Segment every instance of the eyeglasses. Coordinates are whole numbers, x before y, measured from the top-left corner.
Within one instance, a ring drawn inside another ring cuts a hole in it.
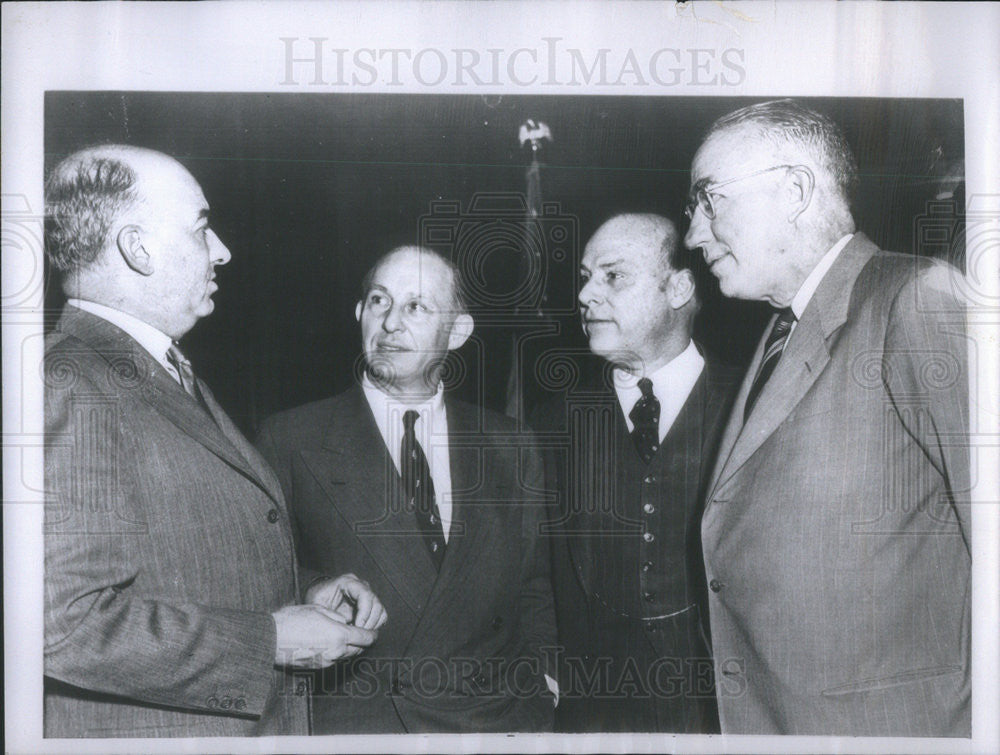
[[[689,220],[693,220],[694,214],[699,208],[709,220],[714,220],[716,212],[713,203],[712,194],[722,187],[776,170],[797,167],[796,165],[777,165],[735,178],[712,184],[706,184],[694,190],[693,195],[689,196],[689,200],[684,210],[685,214]]]

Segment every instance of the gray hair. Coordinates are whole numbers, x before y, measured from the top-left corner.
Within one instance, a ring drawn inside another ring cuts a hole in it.
[[[107,245],[114,221],[121,211],[137,200],[136,173],[125,161],[114,156],[115,147],[108,145],[75,153],[61,161],[51,172],[45,187],[45,249],[50,262],[55,269],[64,272],[80,270],[93,264]]]
[[[709,128],[704,140],[718,133],[739,128],[744,128],[780,147],[792,145],[804,150],[827,172],[846,204],[850,206],[858,181],[858,171],[855,157],[840,127],[830,118],[791,99],[784,99],[750,105],[720,117]]]

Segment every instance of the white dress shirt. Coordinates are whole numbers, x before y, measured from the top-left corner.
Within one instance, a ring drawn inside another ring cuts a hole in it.
[[[687,347],[676,357],[650,375],[646,375],[653,383],[653,391],[660,404],[660,411],[658,427],[661,445],[704,368],[704,359],[695,346],[693,341],[689,341]],[[633,427],[629,414],[642,394],[638,386],[640,376],[615,368],[614,373],[614,383],[619,403],[623,411],[628,430],[632,433]]]
[[[173,343],[170,337],[154,327],[130,314],[95,302],[70,297],[66,303],[108,321],[124,331],[165,368],[170,375],[180,384],[182,384],[176,369],[167,361],[167,352]]]
[[[820,260],[807,277],[794,297],[790,305],[796,319],[792,327],[793,330],[795,325],[802,316],[808,304],[825,275],[835,262],[840,253],[851,239],[854,234],[848,234],[841,238]]]
[[[400,455],[402,438],[404,434],[403,415],[408,409],[417,411],[419,416],[414,425],[415,436],[427,459],[434,487],[435,501],[438,507],[445,541],[449,538],[453,512],[447,417],[443,397],[443,385],[439,385],[437,392],[431,398],[419,403],[406,403],[383,392],[365,375],[362,380],[363,392],[375,418],[376,424],[397,470],[401,474]]]
[[[443,385],[439,385],[437,392],[430,398],[418,404],[405,403],[381,391],[365,374],[362,380],[363,393],[372,411],[379,431],[397,470],[401,474],[400,458],[401,444],[404,432],[402,416],[408,410],[416,410],[419,416],[414,425],[415,435],[427,458],[442,525],[444,537],[447,543],[453,516],[452,487],[450,468],[447,416],[443,398]],[[559,687],[555,679],[545,673],[547,687],[554,696],[553,704],[558,705]]]

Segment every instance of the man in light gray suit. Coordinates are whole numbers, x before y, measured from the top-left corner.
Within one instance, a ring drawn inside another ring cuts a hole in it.
[[[839,128],[826,117],[787,99],[742,109],[715,121],[693,160],[688,247],[700,247],[726,296],[769,301],[778,310],[753,358],[722,439],[707,498],[702,530],[722,732],[849,735],[970,736],[970,562],[967,367],[963,309],[955,295],[955,271],[926,259],[883,252],[856,229],[848,201],[856,175],[854,158]]]
[[[317,605],[296,605],[297,577],[289,522],[279,483],[266,463],[240,433],[180,352],[176,342],[214,308],[215,268],[230,261],[230,252],[209,226],[207,202],[197,182],[178,162],[159,152],[111,144],[74,153],[54,168],[46,188],[46,250],[70,300],[45,345],[46,502],[45,515],[44,735],[51,737],[150,737],[308,733],[307,689],[290,671],[322,667],[371,645],[386,614],[368,586],[350,575],[330,580],[312,593]]]

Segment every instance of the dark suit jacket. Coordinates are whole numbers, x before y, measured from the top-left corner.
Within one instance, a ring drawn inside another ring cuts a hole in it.
[[[387,609],[388,619],[375,645],[351,663],[340,664],[317,678],[313,706],[316,733],[377,732],[534,731],[551,729],[553,706],[542,675],[547,669],[542,648],[553,644],[555,635],[547,544],[538,534],[544,511],[541,463],[536,451],[508,418],[447,398],[450,466],[454,499],[453,523],[440,575],[436,572],[412,514],[402,510],[399,477],[359,386],[346,393],[271,417],[262,428],[258,447],[274,465],[290,502],[304,574],[352,572],[368,581]]]
[[[45,371],[46,487],[45,533],[45,667],[44,732],[47,737],[149,737],[307,733],[307,697],[293,694],[291,680],[275,668],[275,629],[271,611],[296,600],[296,576],[291,535],[280,488],[271,471],[201,385],[214,419],[129,335],[102,319],[68,306],[46,343]]]
[[[613,387],[610,365],[602,363],[575,386],[546,402],[532,415],[532,423],[547,447],[547,476],[558,501],[553,548],[553,567],[561,659],[560,670],[561,701],[557,710],[557,728],[568,731],[651,731],[710,732],[718,730],[707,637],[707,609],[700,543],[701,500],[716,447],[739,374],[709,360],[652,461],[645,466],[635,450]]]
[[[761,357],[760,347],[749,369],[723,438],[703,521],[703,545],[707,572],[722,731],[726,733],[945,736],[970,736],[969,681],[970,559],[968,501],[968,378],[963,310],[953,294],[954,275],[946,266],[915,257],[884,253],[858,233],[841,253],[816,290],[744,427],[742,417],[746,394]]]

